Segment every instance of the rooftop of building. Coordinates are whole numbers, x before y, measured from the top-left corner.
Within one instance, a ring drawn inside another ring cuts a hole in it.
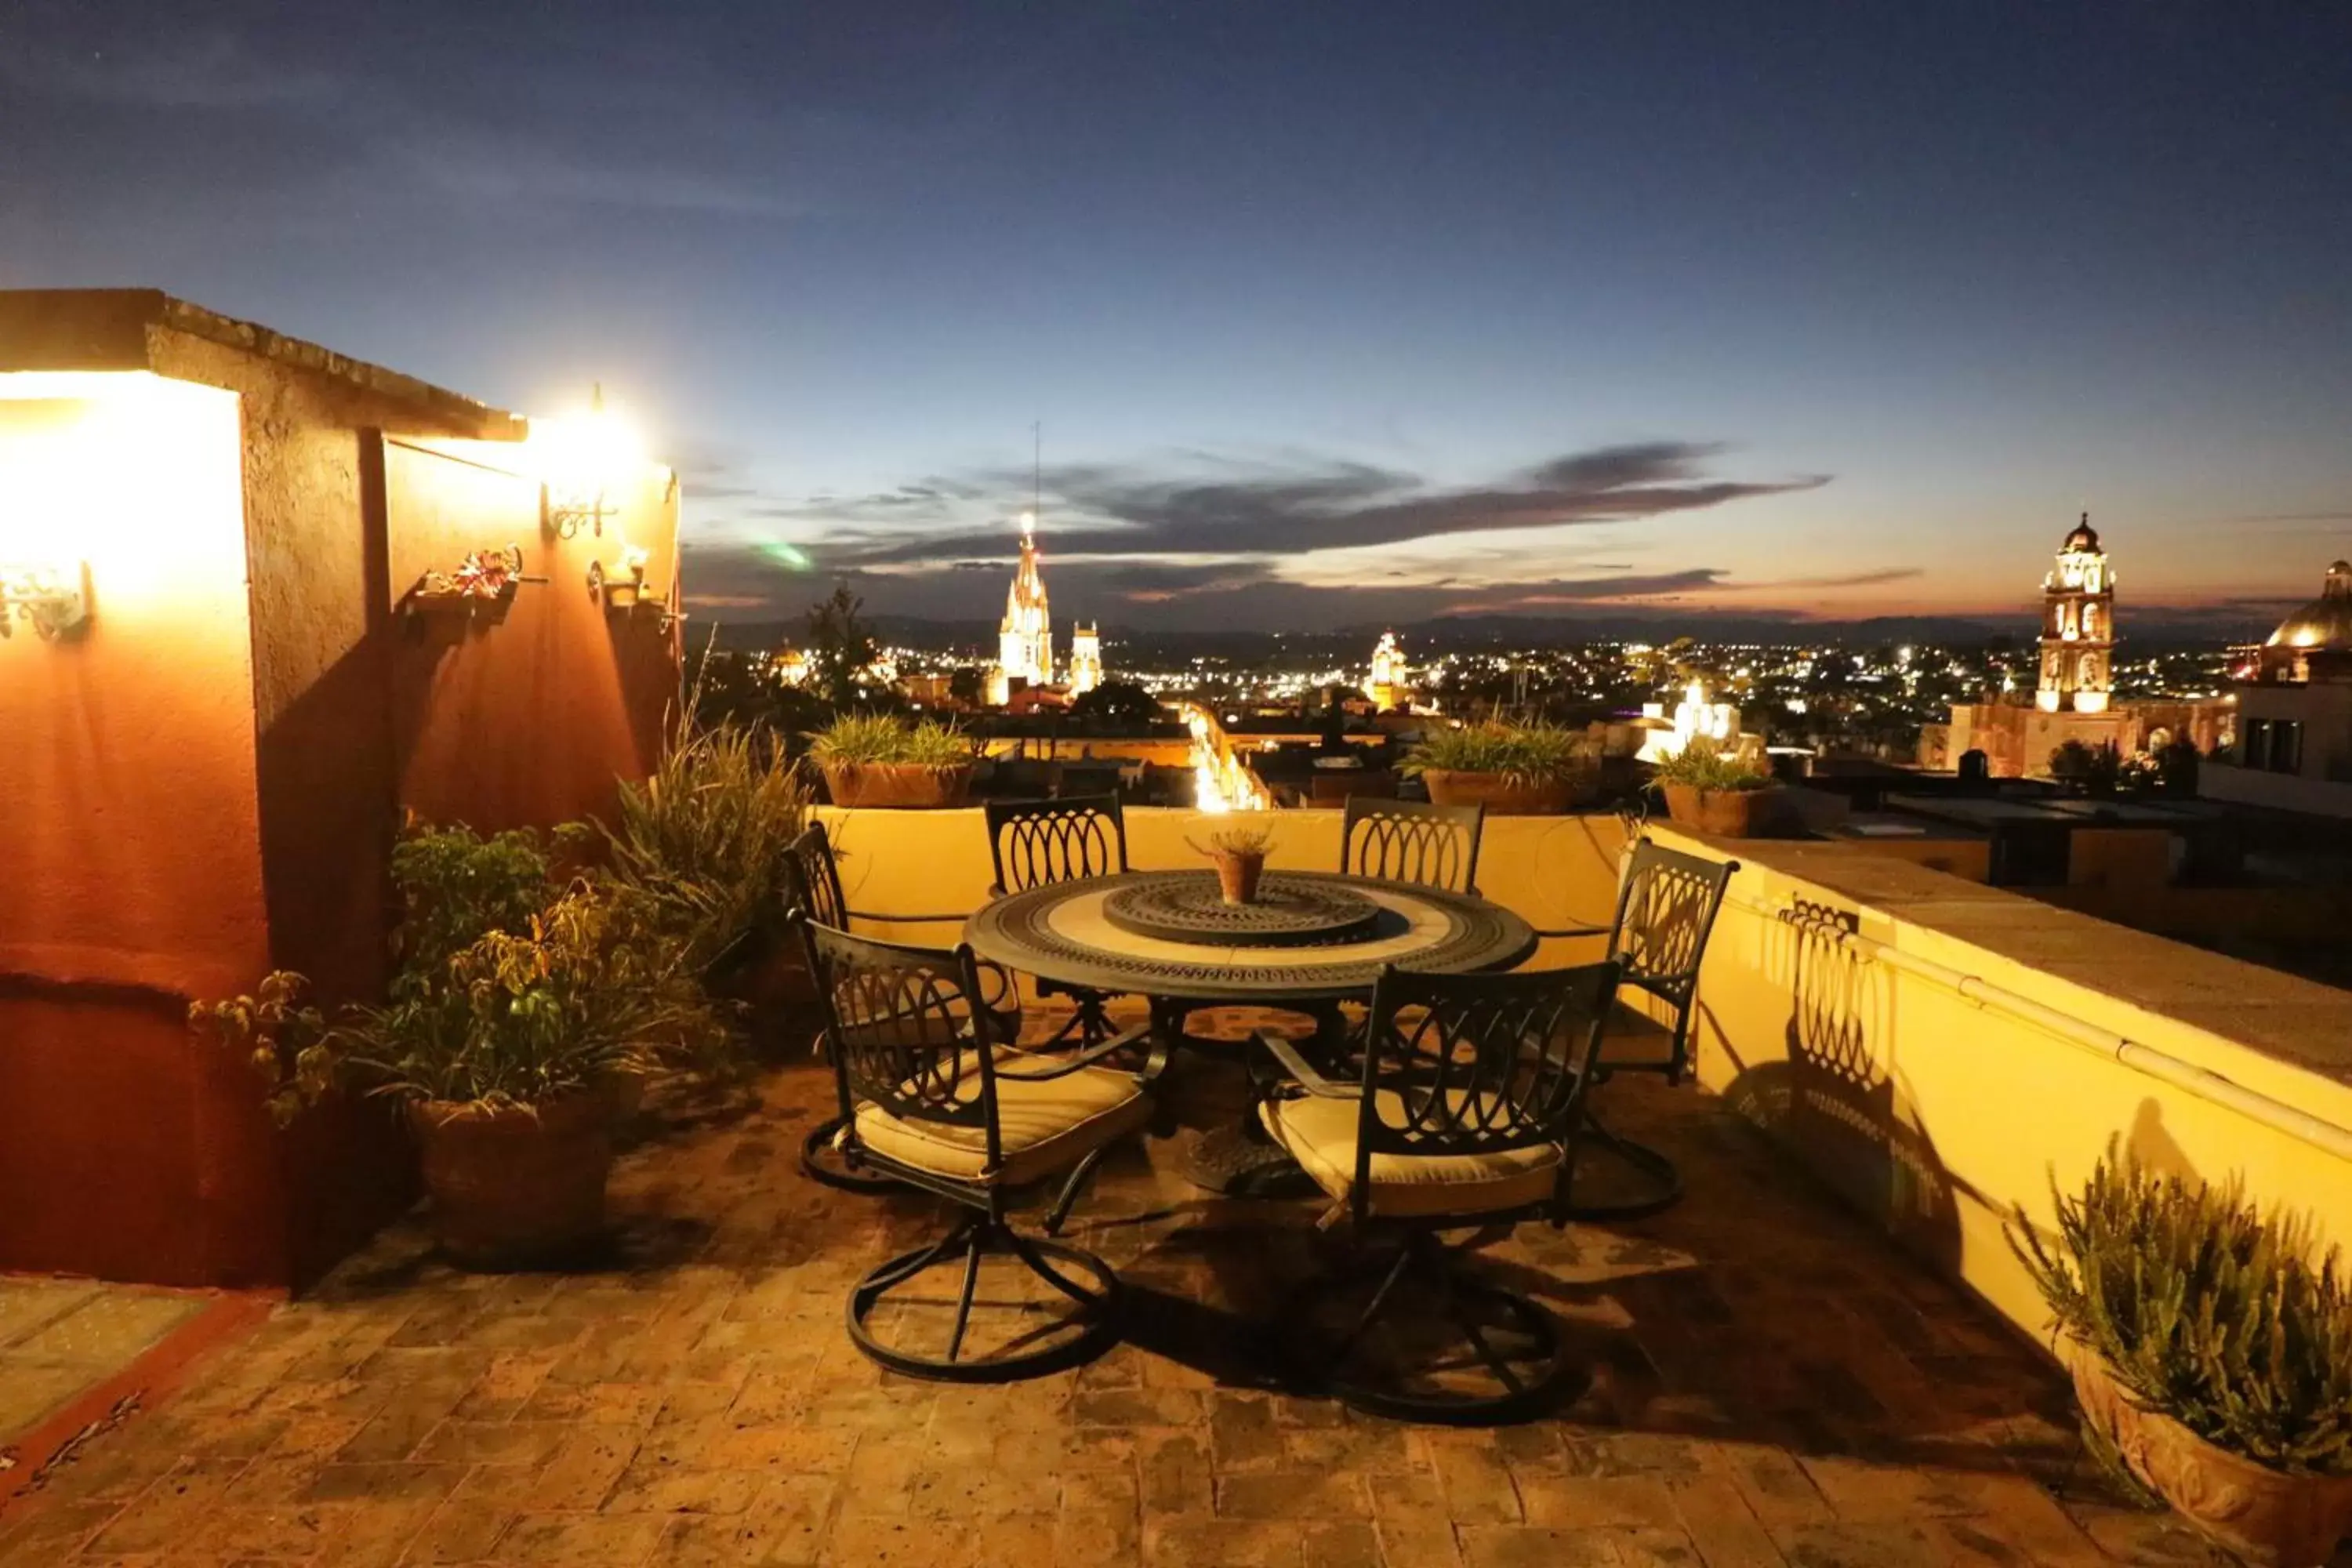
[[[437,432],[486,439],[520,439],[528,428],[522,417],[407,375],[253,323],[232,318],[152,289],[0,289],[0,372],[145,372],[173,376],[182,368],[168,353],[167,335],[174,333],[231,348],[301,374],[345,383],[417,411],[421,424]]]

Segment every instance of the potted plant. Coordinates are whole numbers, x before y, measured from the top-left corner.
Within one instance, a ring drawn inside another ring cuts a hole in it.
[[[833,805],[845,806],[932,808],[958,806],[964,804],[976,759],[971,741],[953,725],[928,720],[912,725],[892,715],[845,713],[811,737],[811,752],[824,778]]]
[[[2047,1242],[2020,1205],[2011,1215],[2007,1237],[2048,1304],[2094,1447],[2167,1501],[2199,1532],[2249,1562],[2288,1568],[2326,1563],[2352,1526],[2352,1285],[2333,1248],[2315,1262],[2307,1227],[2267,1220],[2241,1193],[2152,1174],[2112,1142],[2077,1199],[2054,1193],[2057,1235]]]
[[[1194,843],[1191,847],[1213,860],[1218,876],[1223,901],[1229,905],[1245,905],[1255,902],[1265,863],[1273,841],[1272,830],[1261,826],[1236,826],[1221,828],[1211,835],[1207,847]]]
[[[1680,826],[1724,837],[1745,837],[1753,836],[1776,801],[1781,787],[1761,765],[1739,755],[1722,752],[1706,740],[1694,738],[1679,751],[1664,756],[1655,763],[1654,780],[1663,787],[1671,820]]]
[[[724,1048],[725,1033],[679,941],[640,890],[582,879],[554,889],[541,842],[527,831],[480,838],[463,828],[412,830],[395,849],[393,870],[404,900],[398,969],[383,1005],[351,1007],[331,1017],[302,1003],[303,978],[283,971],[267,977],[252,995],[191,1007],[191,1024],[246,1055],[269,1086],[268,1107],[282,1125],[327,1094],[346,1091],[400,1099],[420,1144],[436,1229],[446,1250],[470,1266],[502,1267],[562,1260],[600,1232],[616,1099],[658,1061],[703,1058]]]
[[[599,826],[606,857],[601,880],[645,899],[652,920],[684,949],[687,962],[710,991],[741,1005],[754,1047],[775,1057],[798,1032],[786,1026],[799,974],[780,938],[786,902],[783,866],[803,825],[807,795],[799,770],[768,737],[736,722],[697,724],[690,708],[654,772],[641,783],[622,783],[614,822]]]
[[[1584,733],[1544,723],[1519,725],[1494,721],[1427,734],[1405,759],[1401,771],[1423,778],[1433,802],[1440,805],[1481,804],[1492,815],[1531,815],[1561,813],[1593,783],[1599,771],[1592,743]]]

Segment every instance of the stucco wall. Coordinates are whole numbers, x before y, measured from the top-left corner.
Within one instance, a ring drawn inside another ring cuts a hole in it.
[[[449,571],[467,551],[521,543],[528,577],[501,616],[463,621],[397,616],[394,690],[399,714],[401,802],[433,821],[466,823],[484,831],[552,824],[611,812],[616,778],[641,778],[659,753],[664,723],[678,695],[675,642],[652,607],[627,614],[608,611],[587,589],[592,562],[617,574],[625,545],[647,552],[649,587],[658,591],[675,583],[677,498],[665,477],[649,477],[614,499],[618,514],[600,533],[584,530],[569,541],[541,531],[538,481],[517,447],[500,443],[387,440],[385,486],[396,598],[429,563]]]
[[[20,624],[0,645],[0,733],[7,737],[0,847],[7,896],[0,900],[0,1266],[194,1281],[231,1240],[215,1219],[250,1194],[251,1167],[236,1160],[184,1030],[185,998],[247,985],[268,963],[253,733],[236,400],[227,394],[121,373],[55,378],[0,374],[0,555],[88,562],[93,617],[79,636],[48,643]]]

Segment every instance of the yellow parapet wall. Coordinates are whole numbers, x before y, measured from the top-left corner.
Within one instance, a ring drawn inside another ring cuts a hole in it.
[[[1659,824],[1649,831],[1673,848],[1741,862],[1704,966],[1694,1036],[1701,1085],[1727,1098],[1789,1152],[1935,1266],[1963,1281],[2029,1333],[2042,1329],[2041,1303],[2000,1237],[2001,1218],[2016,1202],[2046,1225],[2051,1176],[2075,1187],[2113,1136],[2157,1167],[2214,1182],[2241,1177],[2257,1200],[2307,1213],[2339,1241],[2352,1220],[2352,995],[1846,845],[1704,840]],[[824,810],[852,906],[874,915],[966,912],[986,900],[992,873],[980,813]],[[1479,889],[1543,928],[1608,922],[1624,829],[1613,816],[1490,819],[1478,866]],[[1186,811],[1135,808],[1127,814],[1132,863],[1139,869],[1200,865],[1191,847],[1223,819]],[[1276,868],[1336,868],[1340,813],[1306,810],[1265,814]],[[1548,942],[1538,963],[1597,958],[1597,938]],[[911,941],[951,942],[950,922],[876,928]]]

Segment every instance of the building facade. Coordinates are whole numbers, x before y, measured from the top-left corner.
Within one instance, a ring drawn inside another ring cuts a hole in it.
[[[1400,644],[1393,631],[1384,631],[1372,653],[1366,692],[1377,710],[1384,710],[1409,706],[1412,696],[1409,685],[1409,673]]]
[[[0,291],[0,582],[28,608],[0,635],[0,724],[10,738],[0,851],[12,894],[0,911],[0,1268],[186,1285],[302,1285],[413,1196],[413,1155],[380,1101],[329,1103],[281,1135],[271,1127],[247,1065],[190,1040],[188,1004],[247,993],[273,968],[306,973],[324,1004],[380,998],[391,940],[387,863],[404,812],[493,832],[612,814],[617,780],[645,776],[679,697],[675,477],[656,464],[599,462],[592,526],[569,526],[550,496],[572,488],[526,420],[402,375],[149,290]],[[453,603],[432,588],[519,548],[523,562],[498,595]]]

